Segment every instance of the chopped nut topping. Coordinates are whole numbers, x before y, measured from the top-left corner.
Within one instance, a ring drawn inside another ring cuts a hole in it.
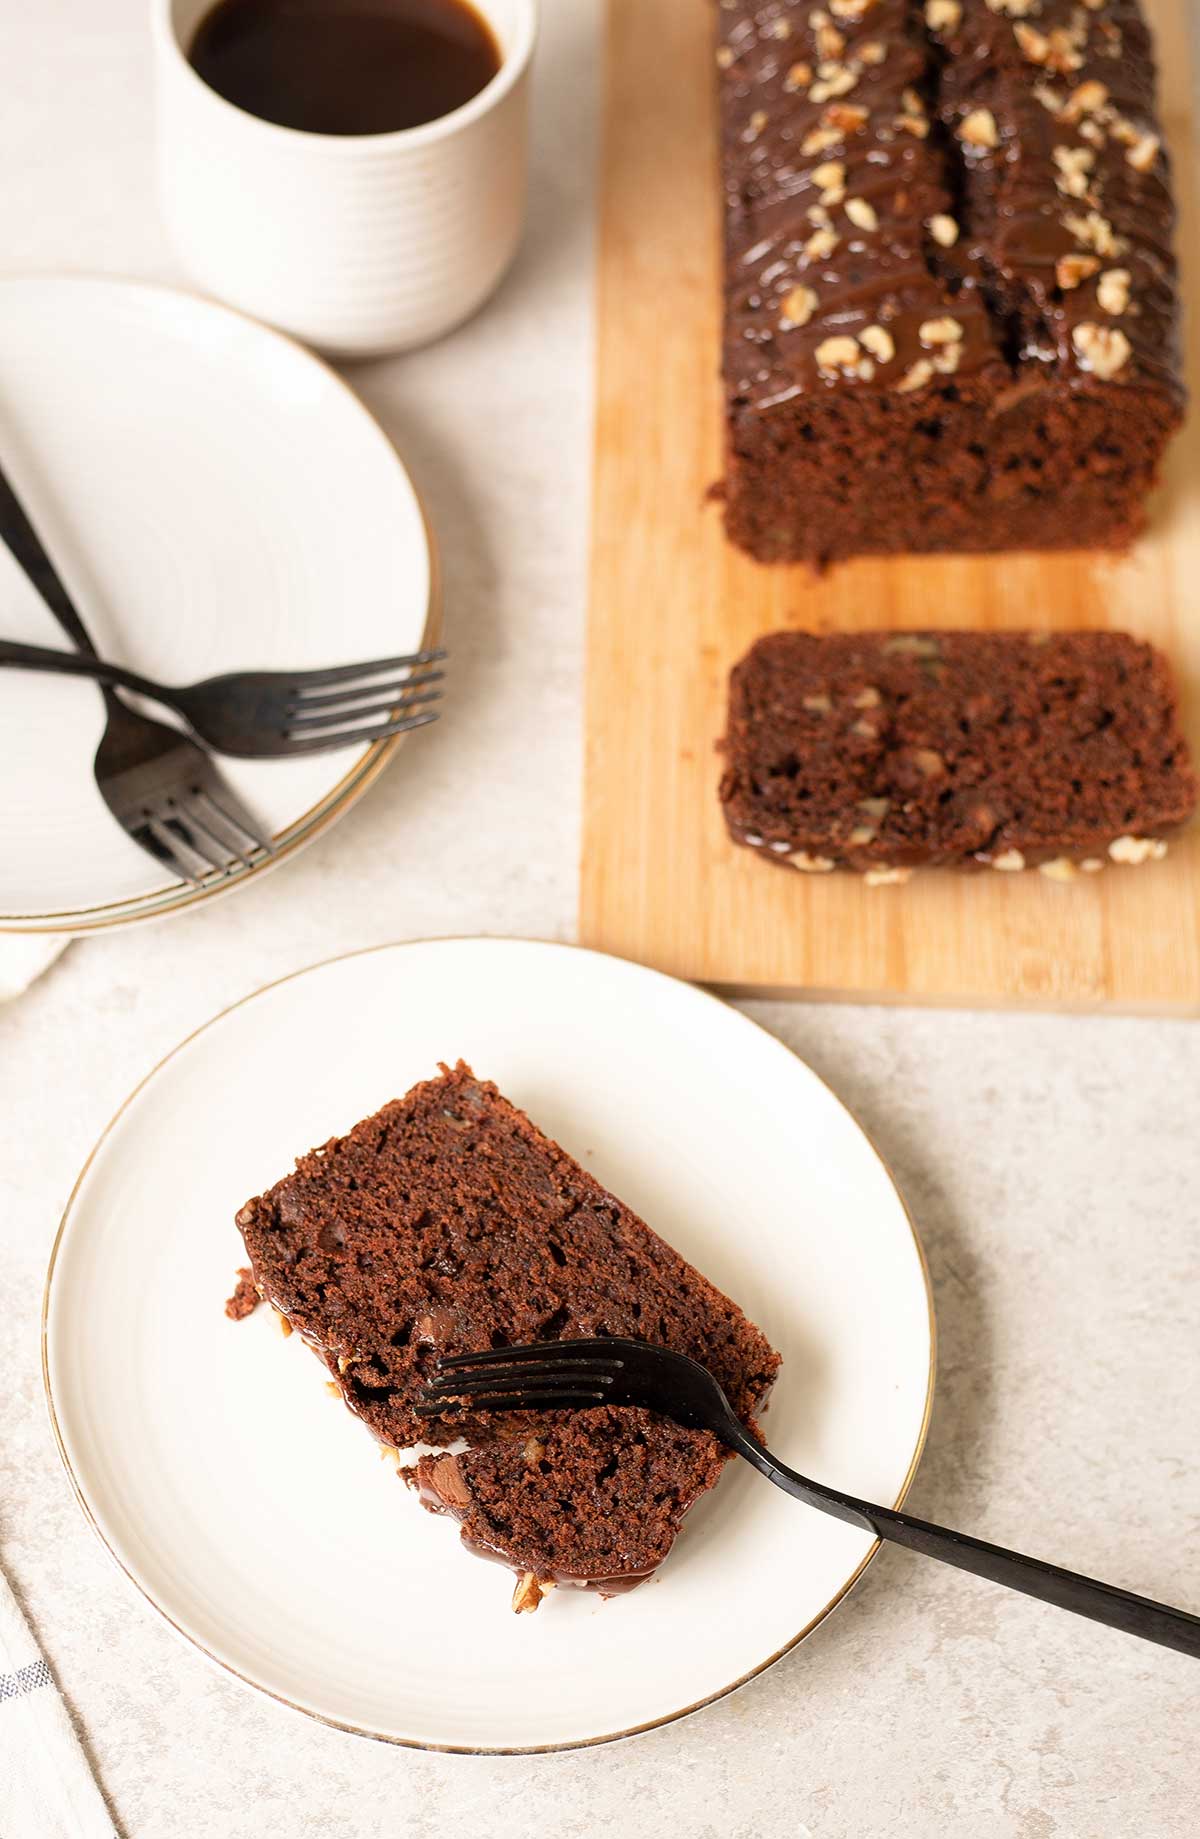
[[[534,1572],[528,1571],[520,1575],[515,1588],[511,1605],[513,1612],[518,1614],[536,1611],[545,1592],[552,1586],[548,1583],[541,1583]]]
[[[845,37],[827,18],[823,18],[822,22],[815,27],[814,34],[818,55],[825,60],[835,60],[840,58],[845,49]]]
[[[961,359],[962,349],[961,344],[954,344],[942,348],[936,352],[932,360],[935,371],[945,374],[952,374],[958,370]]]
[[[839,138],[860,131],[866,127],[869,117],[868,110],[860,105],[841,102],[835,102],[828,105],[823,112],[822,121],[839,132]]]
[[[874,819],[881,820],[887,815],[891,801],[886,797],[869,797],[858,802],[858,808]]]
[[[1106,105],[1109,93],[1107,87],[1097,80],[1089,80],[1081,84],[1071,92],[1060,112],[1060,120],[1070,124],[1080,121],[1086,115],[1094,115]]]
[[[1101,858],[1084,858],[1078,865],[1081,871],[1088,874],[1100,872],[1106,866]]]
[[[1082,367],[1103,379],[1111,378],[1126,364],[1131,354],[1131,347],[1128,339],[1121,330],[1102,327],[1090,322],[1082,322],[1072,329],[1072,342]]]
[[[804,245],[804,255],[810,260],[823,260],[832,254],[837,247],[840,239],[831,229],[822,228],[815,231]]]
[[[959,0],[925,0],[924,14],[927,27],[932,31],[954,32],[961,22],[962,8]]]
[[[1013,29],[1015,38],[1022,52],[1029,60],[1039,65],[1046,65],[1050,55],[1050,42],[1046,36],[1032,27],[1018,22]]]
[[[807,220],[817,227],[827,229],[832,229],[832,219],[829,212],[824,206],[815,205],[807,208],[805,213]]]
[[[1095,121],[1088,119],[1079,124],[1078,131],[1081,137],[1096,148],[1102,148],[1105,143],[1105,134],[1103,128]]]
[[[866,349],[881,363],[889,363],[895,357],[895,345],[891,335],[882,325],[874,324],[865,328],[858,336],[860,344]],[[878,692],[873,693],[878,701]],[[856,706],[863,706],[860,702],[856,702]]]
[[[879,690],[873,686],[867,686],[853,697],[852,703],[855,708],[861,709],[877,707],[881,705],[882,700]]]
[[[1081,198],[1087,196],[1089,184],[1088,176],[1095,163],[1095,154],[1085,147],[1056,146],[1053,150],[1053,160],[1059,171],[1055,181],[1059,190],[1072,197]]]
[[[1053,89],[1050,85],[1043,82],[1034,85],[1033,92],[1034,96],[1048,112],[1054,115],[1058,115],[1063,105],[1063,100]]]
[[[804,285],[798,285],[790,290],[781,302],[781,326],[786,329],[803,327],[811,318],[818,304],[818,297],[814,290]]]
[[[1023,18],[1040,10],[1040,0],[987,0],[989,10],[1016,18]]]
[[[1070,882],[1076,878],[1077,870],[1073,861],[1065,857],[1057,857],[1038,864],[1040,873],[1047,878],[1060,882]]]
[[[901,393],[907,393],[922,388],[931,381],[935,373],[932,364],[926,359],[919,359],[908,368],[896,389]]]
[[[862,739],[872,741],[878,739],[878,731],[873,723],[865,718],[863,718],[853,723],[849,731],[850,734]]]
[[[994,116],[990,110],[982,108],[971,111],[960,123],[957,131],[959,139],[971,146],[988,149],[997,147],[999,143],[999,135]]]
[[[1114,862],[1131,865],[1140,865],[1148,861],[1160,860],[1166,856],[1168,849],[1167,842],[1159,838],[1147,838],[1127,835],[1118,838],[1109,845],[1108,854]]]
[[[732,66],[735,60],[735,55],[731,47],[722,45],[716,52],[716,62],[719,68],[726,70]]]
[[[834,16],[844,21],[853,23],[860,22],[875,3],[875,0],[830,0],[830,10]]]
[[[1012,872],[1024,870],[1025,866],[1025,859],[1021,851],[1011,848],[992,858],[990,866],[994,869],[1003,872]]]
[[[869,231],[876,229],[878,225],[878,218],[875,209],[867,200],[859,198],[851,198],[846,201],[845,208],[847,217],[859,228]]]
[[[1070,254],[1059,258],[1056,264],[1056,278],[1058,286],[1065,291],[1076,288],[1098,271],[1100,267],[1099,257],[1076,254]]]
[[[1140,173],[1149,172],[1153,167],[1160,151],[1161,143],[1159,137],[1152,133],[1145,133],[1127,152],[1125,157],[1128,164]]]
[[[844,195],[845,167],[841,161],[827,161],[813,168],[810,176],[814,184],[821,189],[821,202],[826,205],[834,205],[841,202]]]
[[[816,349],[817,366],[823,374],[835,375],[841,372],[857,373],[862,362],[861,353],[856,339],[843,334],[825,339]]]
[[[819,70],[820,80],[808,90],[808,99],[817,104],[845,95],[855,88],[859,79],[857,71],[846,65],[820,65]]]
[[[847,847],[858,847],[866,845],[873,841],[878,833],[873,825],[857,825],[851,830],[846,839]]]
[[[906,113],[893,118],[893,126],[898,130],[909,133],[919,139],[927,139],[929,132],[929,122],[924,116]]]
[[[910,880],[914,871],[910,868],[886,866],[866,871],[863,878],[866,886],[901,885]]]
[[[860,61],[864,64],[870,66],[879,66],[886,60],[887,48],[883,41],[877,40],[872,40],[864,43],[857,48],[857,54]]]
[[[953,217],[944,213],[938,213],[927,219],[926,226],[935,241],[942,247],[949,248],[955,245],[959,237],[959,226]]]
[[[523,1455],[526,1462],[531,1464],[538,1463],[544,1460],[546,1456],[546,1444],[536,1436],[530,1436],[525,1442],[523,1449]]]
[[[792,866],[804,873],[824,873],[832,871],[836,865],[833,859],[824,856],[812,855],[805,851],[798,851],[791,854],[786,858]]]
[[[884,643],[883,649],[886,654],[899,655],[910,655],[922,660],[939,659],[942,655],[940,643],[934,639],[920,634],[902,633],[890,638]]]
[[[1102,310],[1113,317],[1119,317],[1129,308],[1131,277],[1129,269],[1117,268],[1103,272],[1097,285],[1097,300]]]
[[[918,335],[921,343],[926,346],[941,346],[958,343],[964,338],[963,329],[960,322],[948,316],[924,321],[920,326]]]
[[[1083,246],[1091,248],[1100,256],[1116,256],[1122,253],[1127,245],[1116,236],[1110,222],[1093,209],[1084,217],[1069,214],[1063,218],[1063,224]]]
[[[1048,68],[1059,74],[1065,74],[1081,68],[1084,60],[1077,48],[1078,36],[1075,32],[1062,28],[1054,28],[1049,35],[1049,50],[1045,62]]]
[[[276,1309],[275,1314],[276,1325],[281,1336],[286,1339],[293,1333],[292,1326],[286,1315]],[[338,1361],[339,1371],[345,1371],[341,1360]]]
[[[816,693],[802,698],[802,706],[810,712],[823,714],[831,712],[833,707],[832,699],[825,693]]]
[[[808,85],[812,82],[814,73],[811,64],[801,61],[793,64],[789,69],[786,75],[783,86],[785,91],[792,92],[802,89],[807,89]]]
[[[324,1382],[326,1391],[333,1397],[340,1400],[343,1397],[341,1389],[336,1382],[331,1379]],[[387,1446],[381,1446],[381,1455],[389,1454]]]
[[[801,150],[804,155],[811,156],[831,149],[841,144],[844,139],[843,133],[835,127],[823,127],[810,131],[801,144]]]
[[[755,136],[759,135],[768,124],[769,117],[766,111],[761,109],[753,112],[749,119],[749,132]]]
[[[770,27],[771,35],[779,39],[787,39],[791,34],[791,25],[788,19],[782,17],[775,20]]]

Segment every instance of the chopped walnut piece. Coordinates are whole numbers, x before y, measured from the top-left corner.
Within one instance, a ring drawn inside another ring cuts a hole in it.
[[[907,867],[884,866],[866,871],[863,878],[866,886],[903,885],[910,880],[914,871]]]
[[[1025,866],[1025,858],[1020,850],[1012,848],[1002,852],[991,859],[990,866],[994,869],[1003,872],[1014,872],[1023,870]]]
[[[910,756],[917,769],[924,777],[931,778],[940,776],[947,771],[945,759],[937,750],[923,747],[913,749]]]
[[[860,105],[842,102],[835,102],[828,105],[823,112],[822,121],[829,126],[839,131],[839,138],[862,130],[866,127],[869,117],[868,110]]]
[[[1114,862],[1136,866],[1152,860],[1161,860],[1168,853],[1168,846],[1165,840],[1158,838],[1149,838],[1126,835],[1116,839],[1109,845],[1108,854]]]
[[[778,39],[787,39],[791,34],[791,25],[788,19],[780,17],[776,19],[769,28],[771,35]]]
[[[882,325],[874,324],[868,326],[858,334],[859,343],[881,363],[889,363],[895,357],[895,345],[891,335]]]
[[[962,325],[950,316],[945,316],[921,322],[918,335],[921,343],[926,346],[944,346],[960,342],[964,337]]]
[[[1070,29],[1056,28],[1049,33],[1049,51],[1044,63],[1057,74],[1067,74],[1081,68],[1084,60],[1077,47],[1077,34]]]
[[[846,95],[856,87],[859,79],[858,72],[847,65],[821,65],[818,72],[820,80],[812,85],[808,92],[809,100],[817,104],[826,102],[833,98]],[[824,74],[828,68],[829,74]]]
[[[990,11],[1016,18],[1023,18],[1040,11],[1041,0],[986,0]]]
[[[1107,87],[1097,80],[1089,80],[1081,84],[1071,92],[1061,110],[1059,118],[1070,125],[1078,122],[1086,115],[1093,115],[1106,106],[1109,94]]]
[[[1080,136],[1095,148],[1102,148],[1105,143],[1105,131],[1095,120],[1087,119],[1079,124],[1078,129]]]
[[[856,339],[845,335],[836,335],[823,340],[816,350],[816,360],[820,371],[828,376],[845,372],[858,373],[862,362],[861,352]]]
[[[804,155],[811,156],[831,149],[841,144],[844,139],[843,133],[835,127],[825,126],[810,131],[801,143],[801,150]]]
[[[798,285],[790,290],[781,301],[781,326],[785,329],[804,327],[811,318],[818,304],[818,297],[814,290],[804,285]]]
[[[1069,254],[1057,260],[1055,272],[1058,286],[1065,291],[1076,288],[1098,271],[1101,265],[1098,257],[1075,254]]]
[[[832,219],[828,210],[823,205],[814,205],[807,208],[805,213],[807,220],[816,227],[826,229],[832,229]]]
[[[1088,874],[1095,873],[1102,871],[1105,865],[1101,858],[1085,858],[1080,861],[1078,865],[1081,871]]]
[[[1102,327],[1091,322],[1082,322],[1073,328],[1072,341],[1082,368],[1105,380],[1114,376],[1127,362],[1131,354],[1131,347],[1128,339],[1121,330]]]
[[[841,32],[832,24],[826,16],[822,16],[822,20],[814,29],[815,44],[819,55],[823,60],[835,60],[840,58],[845,49],[845,39]]]
[[[794,867],[803,873],[826,873],[832,871],[836,865],[833,859],[817,855],[812,855],[805,851],[797,851],[788,855],[786,859]]]
[[[717,66],[721,69],[726,70],[732,66],[735,60],[735,54],[729,46],[722,45],[715,53]]]
[[[1043,862],[1039,865],[1039,872],[1047,878],[1060,882],[1070,882],[1076,878],[1077,870],[1073,861],[1065,857],[1058,857]]]
[[[825,205],[835,205],[841,202],[844,196],[845,166],[841,161],[827,161],[813,168],[810,176],[814,184],[820,188],[821,202]]]
[[[512,1598],[511,1606],[514,1613],[530,1613],[536,1611],[546,1591],[553,1586],[549,1582],[540,1581],[534,1572],[528,1570],[519,1576]]]
[[[1061,111],[1064,101],[1048,83],[1040,82],[1034,85],[1033,92],[1034,97],[1049,112],[1054,115],[1058,115]]]
[[[857,54],[860,61],[864,64],[870,66],[878,66],[885,62],[887,54],[887,48],[884,42],[879,40],[870,40],[857,47]]]
[[[846,837],[846,847],[859,847],[867,845],[875,839],[877,832],[873,825],[863,824],[854,827]]]
[[[1152,133],[1146,133],[1128,150],[1125,157],[1128,164],[1140,173],[1149,172],[1153,167],[1160,151],[1161,143],[1159,137]]]
[[[924,15],[927,27],[932,31],[954,32],[958,27],[962,17],[962,8],[959,0],[925,0]]]
[[[878,689],[874,686],[865,686],[865,687],[852,698],[852,706],[858,709],[872,708],[881,706],[882,698]]]
[[[935,352],[932,360],[935,371],[944,374],[952,374],[958,370],[961,359],[962,348],[961,344],[954,344],[944,347]]]
[[[1081,198],[1088,196],[1089,175],[1095,163],[1095,154],[1086,147],[1056,146],[1053,150],[1053,159],[1058,170],[1056,181],[1057,188],[1072,197]]]
[[[880,821],[886,816],[890,807],[891,800],[886,797],[869,797],[858,801],[858,808],[875,820]]]
[[[804,255],[810,260],[824,260],[835,251],[840,239],[833,230],[826,228],[821,228],[814,231],[804,245]]]
[[[1115,235],[1112,225],[1099,212],[1092,210],[1084,217],[1068,214],[1063,219],[1063,224],[1083,246],[1090,248],[1102,256],[1116,256],[1122,253],[1127,245]]]
[[[783,86],[785,91],[792,92],[802,89],[806,89],[812,81],[814,73],[811,64],[801,61],[793,64],[789,69],[785,77]]]
[[[935,241],[941,246],[947,248],[953,247],[957,243],[959,236],[959,227],[954,218],[946,213],[936,213],[927,220],[926,226]]]
[[[970,112],[960,123],[957,131],[959,139],[970,146],[986,149],[996,148],[999,143],[999,135],[994,115],[987,108],[978,108]]]
[[[919,139],[927,139],[929,132],[929,121],[922,115],[906,113],[893,118],[893,126],[898,130],[909,133]]]
[[[859,198],[849,198],[845,204],[845,211],[847,216],[856,227],[869,231],[876,229],[878,225],[878,218],[875,209],[867,200]]]
[[[1050,41],[1044,34],[1030,26],[1018,22],[1013,28],[1014,36],[1023,54],[1031,61],[1039,65],[1046,65],[1050,55]]]
[[[833,707],[832,699],[827,693],[822,692],[802,697],[802,705],[808,712],[823,714],[831,712]]]
[[[902,393],[908,393],[923,387],[931,381],[935,373],[932,364],[926,359],[919,359],[910,366],[897,386],[897,390]]]
[[[844,21],[855,23],[859,22],[868,14],[876,0],[830,0],[830,10],[834,16]]]
[[[1111,316],[1118,317],[1127,311],[1130,299],[1131,273],[1122,267],[1104,271],[1097,285],[1097,300],[1102,310]]]

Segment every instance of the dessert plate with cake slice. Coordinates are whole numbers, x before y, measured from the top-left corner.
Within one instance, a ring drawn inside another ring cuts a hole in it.
[[[346,1730],[416,1746],[471,1752],[535,1751],[601,1742],[674,1720],[744,1683],[797,1645],[842,1599],[874,1552],[869,1534],[792,1505],[725,1460],[713,1439],[630,1409],[537,1410],[525,1421],[479,1411],[421,1426],[411,1406],[440,1355],[536,1339],[625,1333],[701,1357],[785,1461],[862,1497],[899,1504],[916,1470],[932,1397],[934,1318],[916,1230],[882,1160],[828,1087],[783,1045],[712,996],[643,967],[579,949],[528,941],[463,939],[396,945],[328,962],[252,995],[185,1041],[126,1101],[81,1173],[58,1235],[47,1281],[42,1352],[53,1430],[85,1516],[142,1596],[212,1661],[271,1696]]]

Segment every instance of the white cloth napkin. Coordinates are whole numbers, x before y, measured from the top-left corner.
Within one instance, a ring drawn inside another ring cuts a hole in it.
[[[4,1578],[0,1574],[0,1832],[4,1839],[118,1839],[49,1669]]]
[[[0,939],[0,1001],[20,995],[60,955],[70,941],[59,934],[30,934]]]

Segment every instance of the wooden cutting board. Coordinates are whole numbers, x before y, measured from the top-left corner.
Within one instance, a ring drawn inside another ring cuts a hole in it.
[[[705,497],[721,473],[718,212],[710,7],[702,0],[610,0],[598,290],[597,400],[580,932],[583,942],[736,992],[1200,1011],[1200,829],[1175,844],[1166,863],[1056,885],[1039,876],[920,874],[907,886],[867,889],[855,876],[801,877],[769,866],[727,841],[716,798],[727,672],[757,636],[780,627],[1107,625],[1129,629],[1167,648],[1183,685],[1193,742],[1200,758],[1200,408],[1174,449],[1150,534],[1126,560],[1087,556],[862,560],[815,578],[802,569],[758,567],[724,543],[719,508]],[[1190,375],[1200,376],[1200,284],[1185,0],[1154,0],[1168,132],[1183,200],[1178,245],[1190,260]]]

